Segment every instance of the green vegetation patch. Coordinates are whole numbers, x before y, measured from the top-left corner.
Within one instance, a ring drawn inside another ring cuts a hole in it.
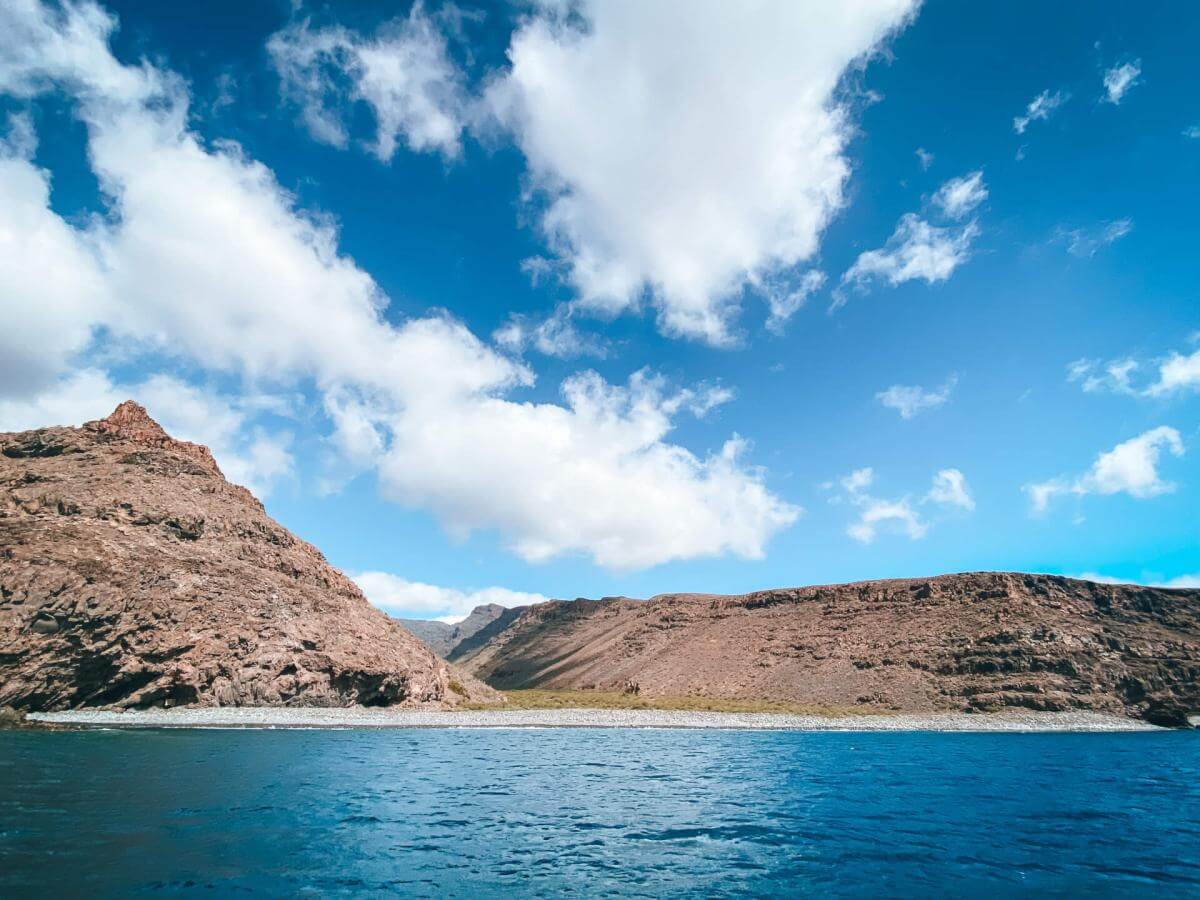
[[[885,710],[868,707],[846,708],[802,705],[786,701],[725,699],[692,695],[680,696],[651,696],[631,693],[581,690],[557,690],[527,689],[504,691],[506,703],[498,706],[494,704],[465,704],[466,709],[613,709],[691,711],[745,713],[775,713],[834,717],[841,716],[885,713]]]

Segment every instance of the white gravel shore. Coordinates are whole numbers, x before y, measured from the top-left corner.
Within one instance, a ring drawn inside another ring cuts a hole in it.
[[[1080,732],[1151,731],[1160,729],[1141,721],[1095,712],[1009,712],[997,714],[948,713],[828,716],[763,713],[727,713],[688,711],[579,709],[455,711],[407,709],[340,708],[223,707],[219,708],[186,708],[127,711],[84,710],[30,714],[27,719],[37,722],[100,727],[238,728],[493,728],[597,727],[604,728],[698,728],[744,730],[849,731]]]

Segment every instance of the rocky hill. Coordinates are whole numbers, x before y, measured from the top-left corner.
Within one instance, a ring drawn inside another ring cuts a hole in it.
[[[476,606],[467,617],[457,623],[451,624],[433,620],[400,619],[400,624],[425,642],[441,656],[448,658],[451,653],[464,646],[475,647],[474,637],[487,628],[489,635],[497,623],[502,627],[507,625],[523,607],[512,610],[494,603]]]
[[[50,428],[0,436],[0,705],[44,711],[86,706],[257,705],[456,704],[465,699],[499,699],[495,691],[448,665],[385,614],[371,607],[355,585],[327,563],[319,552],[271,519],[250,492],[225,480],[207,448],[171,438],[136,403],[125,402],[108,418],[76,428]]]
[[[938,577],[766,591],[739,596],[674,594],[639,602],[622,599],[547,603],[522,609],[512,622],[477,646],[455,650],[449,657],[497,688],[637,690],[644,696],[702,695],[717,698],[789,701],[803,705],[907,710],[1091,709],[1135,716],[1166,724],[1183,724],[1187,714],[1200,713],[1200,591],[1097,584],[1055,576],[1009,573],[973,573]]]

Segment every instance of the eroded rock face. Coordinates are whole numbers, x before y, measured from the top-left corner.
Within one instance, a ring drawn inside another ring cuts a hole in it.
[[[250,492],[225,480],[207,447],[171,439],[136,403],[126,402],[106,419],[75,428],[51,428],[0,436],[0,705],[43,711],[85,706],[218,705],[407,705],[499,699],[495,691],[450,667],[430,649],[366,601],[356,586],[327,563],[319,552],[271,519]]]
[[[455,624],[449,624],[434,620],[419,620],[405,619],[399,620],[405,628],[423,640],[442,657],[450,659],[462,649],[466,649],[475,646],[476,638],[484,638],[505,625],[519,614],[522,607],[511,609],[495,604],[483,604],[475,607],[465,619]]]
[[[1159,724],[1181,725],[1200,712],[1200,591],[1099,584],[1052,576],[1014,573],[974,573],[936,577],[766,591],[741,596],[663,595],[641,603],[622,599],[547,603],[525,608],[507,627],[467,653],[449,657],[498,688],[620,689],[633,682],[643,696],[696,694],[730,699],[771,699],[811,705],[907,710],[1088,709],[1137,716]]]

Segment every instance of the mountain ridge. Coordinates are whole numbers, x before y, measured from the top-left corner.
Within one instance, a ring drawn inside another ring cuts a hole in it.
[[[523,608],[508,626],[471,651],[451,653],[449,658],[499,689],[636,690],[643,696],[701,695],[715,698],[773,700],[842,708],[987,711],[1015,708],[1052,710],[1093,709],[1178,725],[1200,711],[1200,590],[1100,584],[1057,576],[1007,572],[977,572],[767,590],[742,595],[662,594],[647,600],[554,601]]]

